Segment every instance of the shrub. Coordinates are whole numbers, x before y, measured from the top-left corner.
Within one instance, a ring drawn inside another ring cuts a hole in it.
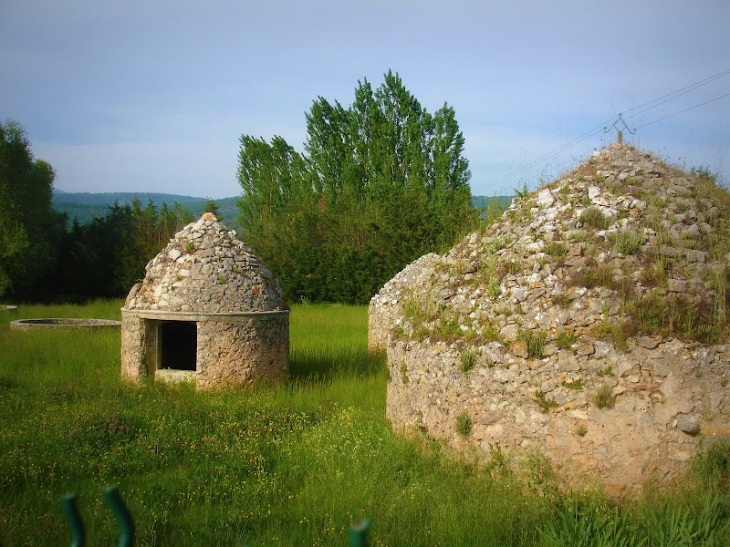
[[[542,358],[544,355],[544,348],[546,340],[546,336],[544,332],[525,330],[518,333],[518,339],[526,342],[528,354],[529,358]]]
[[[572,345],[576,342],[578,337],[577,333],[573,330],[564,330],[559,333],[555,341],[556,346],[560,349],[570,349]]]
[[[551,242],[545,247],[544,252],[548,255],[554,258],[558,259],[563,257],[567,252],[567,248],[564,243],[556,242]]]
[[[499,281],[495,278],[491,278],[487,286],[487,289],[491,300],[496,301],[501,293],[501,287]]]
[[[579,379],[574,381],[568,382],[562,382],[563,386],[569,389],[577,390],[581,390],[583,388],[584,384],[584,380],[583,379]]]
[[[571,303],[571,299],[565,291],[559,294],[552,297],[553,304],[557,305],[562,308],[568,308]]]
[[[616,348],[624,352],[628,351],[628,338],[636,334],[637,330],[636,323],[630,319],[617,319],[604,322],[594,328],[594,333],[599,336],[612,340]]]
[[[614,290],[621,290],[622,287],[620,283],[616,282],[614,278],[615,274],[614,268],[609,263],[597,263],[591,258],[586,261],[585,266],[575,271],[569,280],[569,284],[576,287],[584,287],[589,289],[597,287],[605,287]]]
[[[551,408],[555,408],[559,405],[552,399],[549,399],[545,393],[541,391],[535,391],[535,399],[541,409],[542,413],[548,413]]]
[[[645,241],[644,236],[632,230],[623,230],[611,235],[610,238],[616,252],[625,255],[635,254],[641,247]]]
[[[673,295],[663,296],[656,294],[651,294],[638,298],[632,299],[627,303],[626,310],[634,319],[635,325],[635,332],[676,336],[681,339],[692,340],[705,344],[717,343],[722,337],[724,330],[724,321],[720,321],[716,309],[716,303],[704,298],[690,298],[685,295]]]

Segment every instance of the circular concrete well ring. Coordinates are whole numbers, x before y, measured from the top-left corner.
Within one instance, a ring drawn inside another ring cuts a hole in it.
[[[100,319],[78,318],[39,318],[35,319],[23,319],[10,322],[10,328],[14,330],[38,330],[61,329],[90,329],[94,330],[110,328],[120,328],[122,322],[112,320]]]

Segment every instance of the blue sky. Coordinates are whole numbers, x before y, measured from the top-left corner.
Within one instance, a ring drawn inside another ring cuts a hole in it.
[[[26,128],[35,156],[49,161],[57,171],[56,188],[72,192],[152,191],[218,198],[240,195],[236,174],[240,135],[247,134],[268,139],[279,134],[301,152],[306,135],[304,115],[318,95],[349,106],[359,79],[367,78],[376,88],[389,68],[399,73],[408,88],[431,113],[447,102],[454,108],[465,138],[474,195],[512,194],[513,188],[536,187],[540,180],[551,180],[615,139],[615,132],[603,133],[621,111],[636,134],[627,140],[679,166],[708,166],[730,181],[730,3],[726,0],[499,1],[361,0],[174,1],[158,0],[0,0],[0,119],[14,119]],[[719,77],[636,116],[639,106],[722,73]]]

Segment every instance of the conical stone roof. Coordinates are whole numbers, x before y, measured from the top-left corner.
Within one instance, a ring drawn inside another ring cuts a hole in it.
[[[171,312],[210,313],[230,313],[280,311],[287,309],[280,285],[268,268],[252,250],[236,236],[236,231],[228,230],[212,213],[205,213],[199,220],[186,226],[174,236],[163,250],[147,264],[145,280],[133,287],[125,303],[125,310],[155,310]]]
[[[651,335],[715,344],[725,336],[727,267],[730,256],[730,227],[722,211],[730,211],[730,195],[711,181],[669,167],[656,158],[628,146],[615,145],[594,155],[574,172],[526,196],[516,199],[502,217],[484,231],[472,233],[445,255],[425,255],[398,274],[370,301],[371,316],[386,316],[380,333],[370,333],[384,347],[387,333],[407,339],[464,340],[475,346],[497,340],[507,350],[523,331],[543,335],[547,350],[554,351],[559,334],[579,330],[582,339],[607,340],[622,346],[629,337]],[[511,348],[522,354],[522,343]]]

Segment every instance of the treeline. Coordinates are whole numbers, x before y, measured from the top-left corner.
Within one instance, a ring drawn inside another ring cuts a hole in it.
[[[66,213],[69,219],[77,219],[80,225],[90,224],[96,217],[107,216],[110,206],[116,203],[121,205],[132,204],[135,199],[139,199],[143,203],[147,203],[150,199],[158,208],[165,204],[173,204],[178,203],[192,213],[195,218],[199,218],[209,203],[209,199],[173,194],[141,192],[73,193],[53,191],[52,207],[59,212]],[[237,220],[238,212],[238,196],[213,200],[219,211],[218,217],[228,226],[233,229],[238,230]]]
[[[90,224],[84,225],[74,222],[69,226],[67,216],[54,210],[52,206],[52,188],[55,174],[49,163],[33,158],[29,141],[22,127],[12,120],[0,124],[0,297],[16,301],[78,301],[92,298],[125,296],[133,284],[143,277],[145,264],[160,251],[175,232],[195,219],[191,212],[179,204],[157,206],[150,200],[145,207],[138,199],[129,204],[109,207],[106,215],[94,219]],[[209,201],[208,209],[215,210],[215,204]]]
[[[57,299],[74,301],[92,298],[125,296],[134,284],[143,278],[147,262],[161,250],[175,233],[194,220],[194,216],[188,209],[176,203],[170,208],[165,202],[158,208],[150,199],[144,208],[139,200],[135,199],[131,204],[111,206],[105,216],[95,218],[90,224],[82,225],[75,221],[70,228],[64,231],[60,240],[57,265],[51,275],[46,277],[33,294],[24,296],[45,299]]]
[[[353,104],[347,108],[319,97],[306,115],[307,129],[306,154],[300,154],[278,135],[269,142],[246,135],[241,137],[238,176],[243,192],[239,222],[247,240],[280,279],[289,300],[367,303],[374,293],[409,262],[430,251],[444,250],[479,221],[479,211],[471,205],[468,162],[463,156],[464,140],[452,108],[446,104],[431,115],[405,87],[398,75],[388,71],[381,86],[374,91],[367,80],[358,83]]]
[[[237,176],[244,192],[238,204],[242,238],[262,257],[282,283],[288,301],[365,303],[405,265],[426,253],[448,249],[459,237],[503,211],[496,200],[484,209],[473,207],[469,185],[470,173],[464,153],[464,139],[452,108],[446,104],[431,115],[407,89],[398,75],[388,71],[381,86],[374,90],[366,80],[358,83],[353,104],[347,108],[319,97],[306,115],[307,135],[304,154],[298,152],[278,135],[270,141],[242,135]],[[25,133],[17,123],[0,123],[0,298],[16,300],[83,300],[88,298],[124,296],[144,274],[144,265],[162,249],[172,235],[195,217],[181,204],[157,206],[150,200],[145,207],[139,200],[123,205],[117,204],[88,224],[68,223],[67,217],[53,209],[51,198],[54,173],[50,164],[33,158]],[[217,213],[216,205],[210,199],[205,209]]]
[[[30,150],[30,145],[23,129],[15,121],[0,122],[0,297],[5,293],[30,294],[39,280],[56,266],[57,255],[65,219],[51,208],[52,184],[55,174],[50,164],[42,160],[36,160]]]

